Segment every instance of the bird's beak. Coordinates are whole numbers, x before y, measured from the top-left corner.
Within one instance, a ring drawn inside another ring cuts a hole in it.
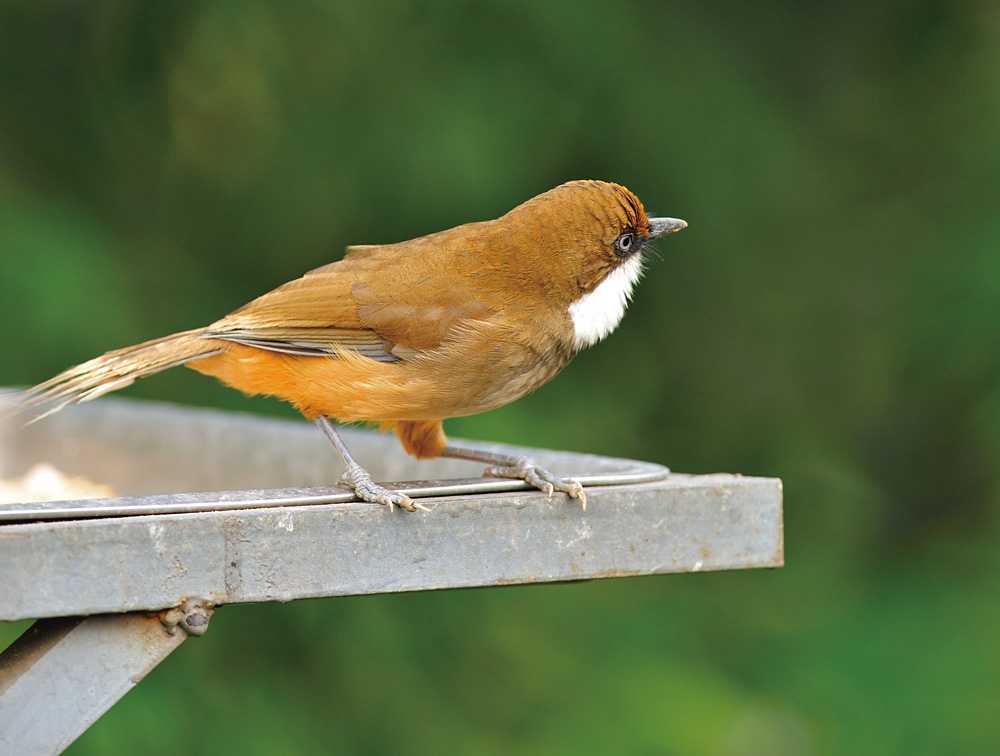
[[[675,218],[663,217],[665,218],[648,218],[650,233],[650,238],[653,239],[684,229],[688,224],[683,220]]]

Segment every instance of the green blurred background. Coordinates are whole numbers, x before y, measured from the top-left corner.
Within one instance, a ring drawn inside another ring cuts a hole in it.
[[[5,2],[0,3],[0,384],[30,384],[105,350],[208,323],[268,289],[338,256],[347,244],[390,242],[497,215],[566,179],[603,178],[630,186],[652,213],[684,217],[691,228],[662,242],[621,328],[545,388],[509,407],[446,426],[456,435],[654,460],[686,472],[735,471],[785,480],[786,564],[784,569],[229,607],[217,613],[207,637],[186,644],[76,743],[69,753],[239,754],[996,754],[1000,749],[1000,15],[989,2],[566,2]],[[277,402],[248,399],[190,371],[176,370],[129,389],[135,396],[293,416]]]

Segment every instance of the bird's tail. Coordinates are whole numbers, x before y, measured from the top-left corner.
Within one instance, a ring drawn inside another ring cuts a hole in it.
[[[204,329],[196,329],[149,341],[133,346],[113,351],[69,369],[44,382],[25,391],[15,399],[15,409],[37,410],[48,407],[36,420],[56,412],[70,404],[87,401],[132,384],[136,380],[191,361],[221,352],[219,341],[203,338]]]

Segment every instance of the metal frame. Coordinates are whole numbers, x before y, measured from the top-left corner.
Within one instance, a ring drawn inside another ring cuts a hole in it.
[[[460,462],[418,463],[406,457],[393,439],[361,431],[346,433],[345,440],[378,480],[392,480],[427,474],[436,479],[404,485],[422,495],[431,512],[413,514],[350,500],[350,493],[334,484],[340,468],[321,435],[306,424],[121,400],[102,400],[23,429],[0,421],[0,475],[19,475],[32,461],[45,459],[65,471],[115,485],[126,496],[116,499],[0,507],[0,620],[40,619],[0,657],[0,752],[59,753],[189,635],[204,633],[213,608],[230,603],[678,572],[780,566],[783,556],[780,480],[729,475],[678,476],[657,465],[583,455],[489,446],[505,452],[528,453],[556,472],[581,475],[588,487],[588,509],[562,495],[549,497],[515,482],[474,479],[478,466]],[[44,718],[24,715],[45,710]]]

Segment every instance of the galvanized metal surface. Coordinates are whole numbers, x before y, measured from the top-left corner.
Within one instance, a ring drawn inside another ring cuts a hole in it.
[[[82,475],[96,482],[112,484],[121,496],[192,492],[335,486],[343,468],[329,443],[312,423],[109,397],[71,408],[33,424],[23,425],[28,418],[4,414],[4,394],[0,390],[0,477],[21,476],[34,462],[46,461],[67,474]],[[419,461],[405,454],[394,436],[346,427],[341,434],[358,461],[379,481],[479,479],[484,469],[481,464],[451,459]],[[593,475],[603,474],[662,477],[667,468],[652,463],[478,442],[461,443],[490,451],[530,455],[554,472]],[[504,490],[525,490],[517,481],[477,481],[494,485],[515,486]]]
[[[593,489],[587,511],[565,497],[537,493],[460,496],[424,499],[433,512],[411,514],[364,502],[203,513],[5,525],[0,530],[0,620],[167,608],[193,597],[217,604],[532,582],[780,565],[782,559],[780,489],[777,481],[729,476],[672,476],[664,482]]]
[[[173,514],[258,508],[355,502],[356,498],[353,492],[345,486],[329,487],[268,489],[252,491],[235,491],[165,494],[129,497],[0,505],[0,525],[14,522],[117,517],[157,514]],[[491,478],[478,478],[443,481],[408,481],[389,483],[390,487],[415,498],[484,494],[518,491],[537,491],[535,487],[518,480]],[[633,462],[617,472],[578,474],[573,477],[586,487],[628,485],[665,479],[669,474],[669,469],[649,463]]]
[[[588,509],[560,494],[550,498],[517,482],[474,479],[480,466],[452,459],[420,464],[405,456],[394,439],[360,431],[345,431],[345,441],[378,481],[433,477],[417,485],[432,512],[411,514],[350,500],[351,494],[335,485],[341,467],[320,434],[307,424],[107,398],[22,429],[18,418],[0,416],[0,476],[20,475],[34,462],[45,461],[65,472],[115,486],[124,498],[0,508],[0,621],[45,617],[0,657],[0,752],[58,754],[189,635],[204,632],[212,607],[227,603],[677,572],[780,566],[783,556],[780,480],[726,475],[678,476],[655,464],[493,445],[478,445],[487,450],[530,455],[554,472],[579,476],[588,488]],[[164,609],[158,618],[143,613]]]
[[[158,490],[164,493],[108,499],[0,505],[0,524],[8,522],[174,513],[353,501],[355,497],[346,487],[325,485],[335,483],[342,467],[329,445],[312,425],[212,411],[112,399],[77,408],[36,425],[17,427],[14,417],[0,418],[0,470],[22,471],[41,458],[64,471],[104,481],[113,480],[121,493]],[[367,457],[366,464],[378,480],[394,474],[425,475],[432,472],[453,480],[420,479],[395,485],[413,498],[421,497],[536,490],[521,480],[465,477],[484,466],[458,460],[435,460],[424,464],[404,455],[393,438],[354,429],[342,431],[351,447]],[[529,454],[554,471],[570,471],[586,487],[639,483],[664,479],[670,472],[665,466],[647,462],[463,441],[470,447],[513,454]],[[273,494],[240,490],[254,483],[262,488],[275,486]],[[237,489],[214,493],[197,493],[199,483],[210,488]],[[181,474],[163,480],[164,472],[172,468]]]
[[[122,400],[102,400],[22,429],[0,426],[0,456],[15,473],[39,458],[140,496],[136,500],[80,503],[94,519],[0,524],[0,620],[165,609],[194,597],[215,604],[485,585],[780,565],[782,560],[781,481],[728,475],[673,475],[649,482],[591,488],[586,512],[575,501],[531,491],[433,496],[423,499],[433,512],[410,514],[367,503],[314,503],[346,494],[339,488],[228,490],[248,481],[288,486],[290,479],[334,481],[340,470],[323,437],[307,424]],[[621,460],[507,447],[503,451],[527,452],[559,473],[664,475],[664,468]],[[346,438],[380,480],[425,468],[404,455],[394,438],[356,430]],[[199,512],[116,517],[130,506],[168,509],[173,503]],[[224,493],[147,497],[150,486],[169,491],[211,488],[215,484]],[[425,465],[435,473],[481,468],[459,461]]]
[[[169,633],[158,617],[133,614],[84,618],[63,618],[38,621],[0,657],[0,754],[59,754],[189,636],[183,632]]]

